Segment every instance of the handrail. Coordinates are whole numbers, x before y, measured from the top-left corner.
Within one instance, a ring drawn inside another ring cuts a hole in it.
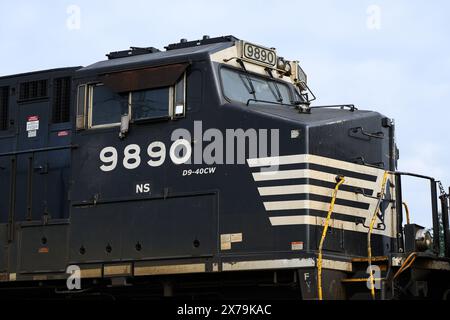
[[[431,202],[433,225],[433,248],[435,252],[439,252],[440,243],[441,237],[440,232],[440,220],[438,210],[438,201],[436,180],[432,177],[414,173],[397,171],[395,172],[391,172],[400,178],[402,176],[409,176],[427,180],[431,181],[430,182],[431,196]],[[399,209],[402,215],[402,207],[400,202]]]
[[[403,201],[402,204],[405,209],[407,224],[410,224],[410,217],[409,208],[406,202]]]
[[[31,149],[25,150],[15,151],[4,153],[0,153],[0,157],[11,156],[30,153],[36,153],[50,151],[54,151],[66,149],[73,149],[78,148],[78,145],[68,145],[64,146],[49,147],[43,148]]]
[[[389,173],[388,171],[385,171],[382,182],[381,189],[379,194],[378,201],[371,219],[371,222],[369,227],[369,231],[367,237],[368,262],[370,275],[369,280],[370,278],[370,287],[372,299],[375,299],[375,289],[374,278],[372,270],[372,253],[371,238],[375,223],[378,216],[377,214],[380,210],[380,206],[384,196]]]
[[[333,191],[332,198],[329,208],[325,223],[320,242],[318,250],[319,250],[318,258],[317,262],[318,272],[317,283],[318,281],[318,299],[323,301],[322,288],[322,251],[329,224],[330,219],[333,212],[334,206],[339,188],[345,181],[345,178],[342,176],[337,176],[336,179],[337,183]]]

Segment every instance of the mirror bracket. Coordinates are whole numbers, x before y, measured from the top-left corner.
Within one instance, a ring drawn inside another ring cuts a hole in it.
[[[120,128],[119,137],[120,139],[124,139],[129,131],[130,118],[128,114],[126,114],[121,116]]]

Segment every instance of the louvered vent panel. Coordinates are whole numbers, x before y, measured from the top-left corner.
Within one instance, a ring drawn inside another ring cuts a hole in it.
[[[70,103],[71,81],[71,77],[65,77],[63,78],[58,78],[54,80],[53,87],[53,123],[57,123],[68,122],[70,121]]]
[[[48,96],[48,81],[46,80],[38,80],[36,81],[24,82],[20,84],[19,95],[19,100],[23,101],[26,100],[32,100],[36,99],[45,98]]]
[[[8,112],[9,102],[9,87],[0,87],[0,130],[7,130],[9,127],[9,116]]]

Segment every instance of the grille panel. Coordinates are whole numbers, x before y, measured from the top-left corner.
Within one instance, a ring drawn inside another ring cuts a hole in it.
[[[70,104],[71,82],[71,77],[65,77],[63,78],[58,78],[54,80],[53,87],[53,110],[52,115],[53,123],[61,123],[70,121]]]
[[[8,111],[9,104],[9,87],[0,87],[0,129],[1,131],[6,130],[9,128],[9,109]]]

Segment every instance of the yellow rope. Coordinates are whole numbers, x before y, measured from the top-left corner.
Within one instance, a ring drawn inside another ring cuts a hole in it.
[[[380,210],[381,200],[383,199],[387,182],[387,179],[389,174],[386,170],[383,177],[381,190],[379,194],[379,202],[375,210],[370,223],[367,241],[368,258],[370,277],[369,276],[370,282],[370,287],[372,299],[375,299],[375,283],[373,274],[372,269],[372,258],[371,237],[372,233],[375,223],[377,219],[377,215]]]
[[[317,264],[318,268],[318,296],[319,300],[323,300],[322,291],[322,252],[323,246],[327,232],[329,223],[334,207],[335,202],[339,188],[344,182],[345,181],[344,177],[340,176],[338,181],[334,189],[331,202],[329,208],[327,216],[322,234],[319,246],[319,252]]]
[[[409,210],[408,206],[406,202],[404,202],[402,203],[405,209],[406,215],[407,224],[410,224],[410,217]]]
[[[400,274],[411,266],[416,259],[417,256],[415,252],[413,252],[407,257],[400,268],[396,273],[393,278],[394,281]]]

